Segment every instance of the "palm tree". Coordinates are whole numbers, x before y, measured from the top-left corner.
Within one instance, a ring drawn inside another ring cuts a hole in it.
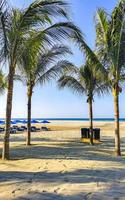
[[[27,8],[23,10],[15,9],[7,9],[4,0],[2,2],[0,5],[0,41],[2,44],[0,47],[0,53],[2,61],[5,60],[8,64],[9,68],[8,81],[7,104],[6,109],[6,128],[4,140],[2,159],[9,159],[9,141],[10,131],[11,113],[12,109],[13,89],[13,84],[16,67],[19,66],[22,59],[22,55],[24,51],[29,45],[29,39],[35,30],[36,32],[37,30],[36,37],[30,42],[33,43],[35,39],[35,41],[41,41],[41,46],[44,47],[44,43],[48,43],[48,46],[50,46],[56,42],[66,38],[76,38],[82,35],[77,27],[72,23],[67,21],[65,22],[53,23],[55,18],[59,17],[68,19],[67,10],[67,4],[61,0],[37,0],[34,2]]]
[[[98,9],[97,13],[96,22],[96,39],[97,53],[100,60],[103,64],[107,70],[108,74],[108,79],[110,84],[112,88],[112,92],[114,99],[115,124],[115,152],[117,156],[121,155],[120,144],[120,140],[119,119],[119,95],[122,91],[121,84],[123,80],[125,71],[125,31],[124,33],[125,25],[125,0],[120,0],[118,4],[114,9],[111,15],[108,15],[104,9]]]
[[[38,43],[37,41],[37,44],[33,43],[30,47],[29,51],[24,52],[23,56],[21,57],[23,58],[21,70],[19,75],[15,76],[17,80],[21,80],[27,87],[27,95],[28,99],[27,108],[27,116],[28,120],[27,125],[28,129],[27,136],[26,145],[30,145],[31,143],[31,104],[33,91],[35,86],[39,84],[41,85],[45,84],[46,81],[51,81],[51,80],[56,78],[65,69],[72,66],[73,65],[69,62],[65,60],[60,60],[62,56],[65,56],[66,54],[70,54],[72,53],[68,47],[67,46],[59,45],[55,45],[51,48],[45,50],[43,49],[42,48],[40,52],[34,52],[36,48],[34,47],[39,44]]]
[[[115,132],[115,152],[117,156],[121,156],[120,144],[120,140],[119,119],[119,95],[122,91],[121,84],[124,80],[125,68],[125,45],[124,47],[125,39],[125,31],[124,33],[125,25],[125,0],[120,0],[118,4],[114,9],[111,15],[107,14],[105,10],[103,9],[98,9],[97,13],[96,22],[96,53],[90,49],[86,42],[80,37],[74,37],[74,39],[79,46],[81,50],[85,53],[86,57],[91,61],[92,65],[98,65],[99,68],[104,68],[104,66],[106,70],[105,75],[105,81],[108,77],[108,87],[112,88],[112,91],[114,99]]]
[[[101,69],[102,68],[97,68],[97,66],[92,66],[90,62],[86,62],[86,64],[85,65],[80,67],[80,68],[75,67],[70,70],[69,68],[67,73],[66,71],[65,74],[58,80],[59,88],[62,88],[67,87],[77,94],[84,95],[84,93],[87,97],[87,102],[89,106],[89,110],[90,128],[90,144],[94,145],[93,144],[93,105],[94,95],[97,93],[99,95],[103,93],[107,88],[105,84],[104,85],[103,75],[103,71],[99,69]]]

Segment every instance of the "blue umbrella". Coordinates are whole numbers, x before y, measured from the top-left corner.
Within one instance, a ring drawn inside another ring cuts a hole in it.
[[[23,120],[17,120],[19,119],[15,120],[16,123],[22,123]]]
[[[31,123],[39,123],[39,121],[37,120],[31,120]]]
[[[17,121],[11,121],[11,125],[12,123],[13,125],[18,123],[15,122]]]
[[[45,120],[44,120],[40,123],[48,124],[46,123],[51,123],[49,121]]]
[[[27,120],[22,120],[22,123],[25,124],[27,123]]]
[[[5,121],[1,120],[0,119],[0,124],[5,124]]]

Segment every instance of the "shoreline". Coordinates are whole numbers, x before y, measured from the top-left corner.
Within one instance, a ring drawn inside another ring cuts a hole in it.
[[[51,122],[56,121],[62,121],[69,122],[73,121],[74,123],[74,121],[79,122],[89,122],[89,118],[36,118],[38,117],[34,118],[33,116],[32,120],[44,121],[42,120],[53,121]],[[93,118],[93,121],[96,122],[113,122],[116,120],[113,118]],[[27,118],[12,118],[12,121],[21,120],[27,120]],[[120,118],[119,121],[121,122],[125,122],[125,118]],[[5,120],[5,118],[0,118],[0,120],[6,121]]]

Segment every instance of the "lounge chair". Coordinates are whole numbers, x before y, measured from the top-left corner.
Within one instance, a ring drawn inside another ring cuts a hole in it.
[[[36,126],[31,126],[31,132],[35,132],[40,131],[40,128],[34,127]]]
[[[18,127],[16,130],[20,132],[26,131],[25,130],[25,129],[21,127]]]
[[[11,127],[13,128],[11,129],[17,129],[15,130],[20,132],[26,130],[23,128],[15,125]]]
[[[0,127],[0,133],[5,131],[5,128]]]
[[[35,126],[31,126],[31,132],[36,132],[36,127]]]
[[[21,128],[24,128],[22,129],[27,130],[27,127],[25,126],[21,126]]]
[[[50,128],[45,127],[41,127],[41,130],[44,131],[50,131]]]
[[[11,127],[10,129],[10,133],[14,133],[12,134],[16,133],[17,130],[15,128]]]
[[[13,125],[12,128],[16,129],[19,128],[17,125]]]

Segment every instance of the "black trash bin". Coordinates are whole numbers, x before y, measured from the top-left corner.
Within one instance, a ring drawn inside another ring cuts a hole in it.
[[[81,138],[90,138],[89,129],[87,128],[81,128]]]
[[[99,128],[95,128],[94,130],[93,128],[93,138],[100,141],[100,129]]]

